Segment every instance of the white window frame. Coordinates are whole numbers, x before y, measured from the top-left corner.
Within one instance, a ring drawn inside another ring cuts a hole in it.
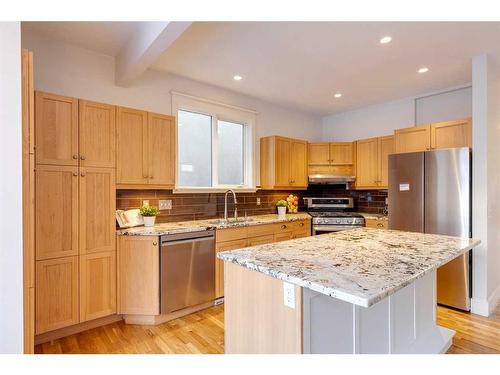
[[[257,112],[252,110],[226,104],[215,101],[177,92],[172,92],[172,114],[177,117],[179,110],[187,111],[211,116],[212,126],[212,187],[178,186],[179,176],[178,160],[176,160],[176,175],[174,193],[206,192],[208,193],[219,192],[223,192],[230,189],[241,192],[256,192],[255,166],[256,162],[255,157],[255,152],[256,120]],[[244,126],[243,162],[244,166],[243,175],[243,185],[224,185],[216,184],[218,180],[218,121],[225,121],[240,124]],[[176,148],[179,149],[178,140],[176,136]]]

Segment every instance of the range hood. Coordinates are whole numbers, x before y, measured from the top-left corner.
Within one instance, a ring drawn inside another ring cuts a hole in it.
[[[322,174],[314,174],[308,176],[309,184],[329,184],[333,185],[338,184],[346,184],[346,185],[355,181],[355,176],[338,175]]]

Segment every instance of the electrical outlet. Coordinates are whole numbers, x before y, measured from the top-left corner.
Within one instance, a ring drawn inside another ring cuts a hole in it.
[[[256,200],[256,205],[261,205],[261,201],[260,197],[257,197]]]
[[[283,282],[284,305],[291,308],[295,309],[295,286],[292,284],[287,282]]]
[[[385,204],[388,205],[388,197],[386,197],[385,200]]]
[[[159,209],[162,210],[171,210],[172,208],[172,200],[159,200]]]
[[[143,200],[142,202],[142,206],[149,206],[149,200]]]

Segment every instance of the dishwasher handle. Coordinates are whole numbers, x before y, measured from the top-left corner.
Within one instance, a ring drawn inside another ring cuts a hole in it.
[[[162,247],[173,245],[181,244],[186,243],[192,243],[210,241],[215,239],[212,237],[207,236],[205,237],[194,238],[181,240],[167,241],[162,241],[161,244]]]
[[[160,238],[160,242],[162,246],[169,243],[179,243],[182,241],[188,241],[208,239],[214,239],[215,235],[215,230],[205,230],[203,231],[199,231],[182,233],[163,235]]]

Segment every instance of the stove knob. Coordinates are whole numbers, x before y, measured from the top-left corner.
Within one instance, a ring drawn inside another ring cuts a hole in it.
[[[341,222],[341,220],[340,219],[336,219],[335,222],[336,224],[340,224]]]

